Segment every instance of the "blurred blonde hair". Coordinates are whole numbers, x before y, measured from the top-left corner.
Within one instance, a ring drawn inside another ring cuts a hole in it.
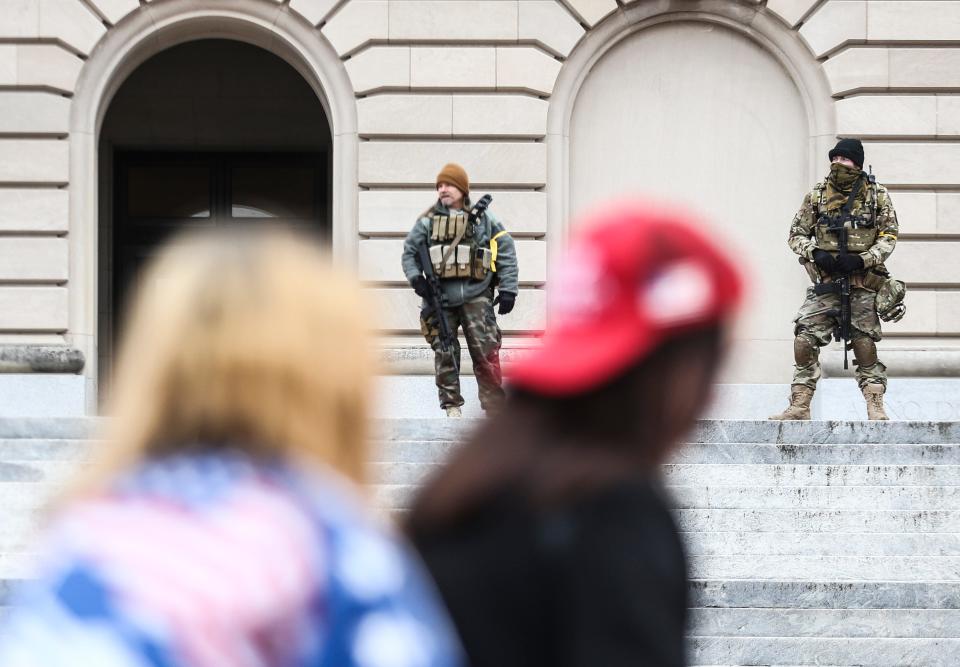
[[[358,283],[331,267],[330,260],[315,243],[289,231],[242,229],[186,235],[177,239],[163,251],[142,279],[128,320],[107,411],[107,445],[81,489],[95,490],[142,460],[174,454],[228,448],[266,459],[329,466],[356,482],[365,481],[368,405],[374,368],[371,329]]]

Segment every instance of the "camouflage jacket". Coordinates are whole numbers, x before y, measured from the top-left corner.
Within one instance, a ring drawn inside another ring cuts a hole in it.
[[[465,278],[452,279],[448,278],[441,281],[447,307],[456,307],[479,296],[492,289],[495,277],[499,291],[518,294],[518,268],[515,244],[509,234],[504,234],[497,239],[496,273],[488,273],[481,281]],[[419,218],[405,239],[402,257],[402,268],[409,283],[422,273],[417,260],[417,246],[424,242],[429,243],[432,214],[448,215],[450,211],[438,201],[430,210]],[[506,230],[501,221],[488,209],[483,215],[476,229],[474,239],[478,246],[489,247],[491,238]]]
[[[884,262],[894,250],[898,235],[898,220],[888,191],[883,185],[866,183],[861,190],[851,211],[852,217],[859,224],[859,241],[862,246],[858,251],[866,269],[872,267],[886,273]],[[836,242],[835,235],[825,231],[824,225],[818,222],[822,213],[830,212],[822,209],[832,190],[827,180],[818,183],[807,193],[799,210],[791,223],[788,244],[793,252],[812,261],[814,249],[822,249],[836,254]],[[835,192],[830,199],[832,209],[835,214],[845,201],[845,197]]]

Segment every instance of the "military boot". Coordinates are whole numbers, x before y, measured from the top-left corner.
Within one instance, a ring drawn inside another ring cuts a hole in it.
[[[768,419],[773,420],[810,420],[811,416],[810,409],[810,404],[815,390],[801,384],[796,384],[791,386],[790,405],[781,413],[775,415],[771,415]]]
[[[862,387],[862,391],[866,404],[867,412],[869,420],[887,420],[889,419],[885,411],[883,397],[885,390],[884,385],[877,383],[867,383]]]
[[[449,406],[445,408],[446,416],[449,418],[462,418],[462,412],[460,406]]]

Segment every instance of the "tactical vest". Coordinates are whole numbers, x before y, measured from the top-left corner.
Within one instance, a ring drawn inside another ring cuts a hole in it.
[[[877,223],[877,190],[874,184],[866,183],[866,198],[855,202],[850,217],[848,235],[848,251],[858,253],[866,251],[872,247],[878,236]],[[842,207],[829,211],[823,211],[826,183],[818,183],[815,187],[817,206],[815,213],[817,222],[814,230],[817,247],[823,250],[835,252],[839,250],[839,240],[836,234],[828,231],[827,227],[835,225],[842,214]]]
[[[466,279],[482,280],[493,268],[494,255],[491,249],[480,247],[477,241],[478,227],[487,219],[484,215],[479,223],[473,225],[464,211],[447,216],[434,213],[431,217],[431,229],[429,251],[435,274],[443,279]]]

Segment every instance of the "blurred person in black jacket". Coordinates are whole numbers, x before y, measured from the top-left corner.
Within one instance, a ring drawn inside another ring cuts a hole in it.
[[[503,412],[481,427],[419,494],[408,520],[408,531],[440,588],[474,667],[686,665],[684,643],[687,602],[687,575],[683,547],[662,490],[658,467],[687,433],[706,404],[724,350],[727,331],[742,291],[739,273],[707,234],[675,212],[624,202],[599,213],[582,225],[549,288],[549,324],[539,348],[515,364],[509,377],[512,388]]]

